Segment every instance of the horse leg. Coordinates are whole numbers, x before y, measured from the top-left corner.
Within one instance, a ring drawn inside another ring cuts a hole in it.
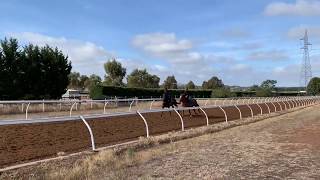
[[[192,113],[190,109],[189,108],[189,113],[190,117],[192,117]]]

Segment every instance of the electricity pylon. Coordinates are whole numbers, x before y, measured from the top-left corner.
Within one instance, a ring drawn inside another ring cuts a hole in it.
[[[299,39],[303,41],[304,45],[301,49],[303,49],[303,57],[301,70],[300,83],[304,88],[306,88],[308,84],[308,83],[312,77],[312,71],[310,62],[309,51],[309,46],[311,46],[311,43],[309,43],[308,36],[308,32],[309,31],[305,30],[305,34],[303,38]]]

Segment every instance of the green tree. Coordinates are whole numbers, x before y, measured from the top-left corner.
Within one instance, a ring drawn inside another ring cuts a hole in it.
[[[105,78],[105,84],[108,85],[119,86],[123,86],[123,78],[125,77],[126,73],[126,69],[122,67],[121,63],[115,60],[116,59],[111,59],[113,60],[109,60],[106,64],[105,62],[104,67],[106,73]]]
[[[146,69],[141,70],[137,69],[135,69],[131,74],[127,76],[127,86],[130,87],[150,88],[159,88],[159,83],[160,79],[158,76],[149,74]]]
[[[86,89],[88,89],[87,85],[86,85],[89,80],[89,77],[85,75],[81,75],[79,79],[79,88],[83,90]]]
[[[21,58],[21,51],[19,50],[18,41],[15,39],[9,39],[9,40],[6,38],[0,42],[0,95],[3,98],[16,99],[20,96],[22,92],[20,91],[19,87],[22,87],[21,77],[25,71],[21,70],[21,63],[23,62]]]
[[[80,73],[78,72],[71,72],[68,77],[69,79],[69,83],[68,88],[73,89],[79,89],[80,85]]]
[[[256,91],[261,88],[257,85],[254,85],[250,87],[249,90],[250,91]]]
[[[164,82],[164,87],[170,89],[177,89],[178,85],[174,75],[170,76],[168,76]]]
[[[56,48],[54,49],[48,46],[41,47],[30,44],[22,48],[20,48],[16,39],[6,39],[0,42],[0,99],[31,99],[54,98],[52,99],[60,98],[62,94],[66,91],[66,88],[69,83],[68,74],[69,76],[72,66],[68,59],[61,51]]]
[[[212,77],[212,78],[207,81],[204,81],[202,85],[202,88],[205,89],[210,89],[223,88],[224,86],[223,82],[222,81],[222,80],[215,76]]]
[[[276,80],[266,80],[262,82],[260,86],[261,88],[266,89],[274,90],[276,86],[277,82]]]
[[[319,95],[320,93],[320,79],[319,77],[316,77],[312,78],[309,82],[307,86],[307,93],[311,95]]]
[[[93,74],[91,75],[90,76],[85,83],[85,86],[90,92],[93,88],[94,87],[98,85],[101,85],[102,81],[100,77],[100,76]]]
[[[192,82],[194,81],[190,81],[186,84],[186,88],[189,89],[195,89],[196,87],[194,83]]]

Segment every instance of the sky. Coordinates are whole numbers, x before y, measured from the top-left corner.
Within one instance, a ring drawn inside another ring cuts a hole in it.
[[[22,45],[30,43],[42,46],[47,44],[60,49],[72,60],[73,70],[87,75],[98,74],[103,78],[104,72],[103,64],[111,58],[116,58],[127,70],[127,75],[135,68],[141,69],[146,68],[149,73],[157,75],[161,78],[161,83],[169,75],[174,75],[179,83],[187,83],[190,79],[198,85],[214,76],[221,78],[226,85],[250,86],[254,84],[258,84],[267,79],[274,79],[278,81],[278,86],[299,86],[302,59],[303,55],[301,48],[303,44],[300,40],[303,36],[306,28],[308,29],[309,40],[312,44],[310,54],[313,76],[320,76],[320,0],[223,0],[158,0],[57,0],[53,1],[33,0],[0,0],[0,39],[7,37],[17,38]]]

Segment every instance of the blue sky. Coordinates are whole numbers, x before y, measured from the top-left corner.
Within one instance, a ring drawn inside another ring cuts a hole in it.
[[[245,0],[239,1],[229,0],[220,1],[216,0],[164,0],[160,1],[152,0],[118,0],[114,1],[92,0],[49,1],[37,0],[12,0],[8,1],[0,0],[0,6],[0,39],[11,36],[17,38],[23,43],[57,46],[68,55],[73,64],[73,70],[88,75],[94,73],[103,77],[104,73],[103,65],[109,58],[114,57],[121,61],[129,73],[135,68],[146,68],[151,73],[160,76],[162,82],[167,75],[175,75],[178,82],[185,83],[191,80],[200,86],[202,81],[214,76],[221,77],[225,84],[247,86],[257,84],[266,79],[277,79],[279,86],[299,86],[300,68],[302,57],[300,38],[304,35],[304,30],[308,29],[313,49],[310,53],[314,76],[319,76],[320,40],[320,26],[319,22],[320,10],[320,0]]]

